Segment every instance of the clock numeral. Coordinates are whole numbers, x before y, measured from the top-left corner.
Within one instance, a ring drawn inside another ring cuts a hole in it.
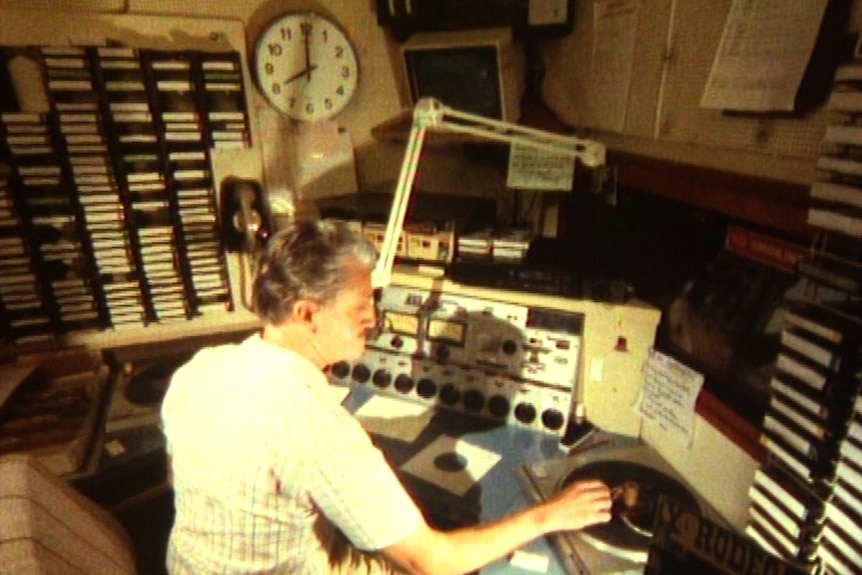
[[[331,99],[327,97],[324,101],[324,106],[326,110],[330,110],[332,109],[334,105]]]
[[[344,47],[340,45],[337,45],[335,49],[335,54],[336,58],[340,59],[343,57],[344,51]]]
[[[344,96],[344,92],[345,93],[343,85],[339,84],[335,91],[337,95],[342,96]]]
[[[274,67],[272,63],[271,62],[267,62],[264,66],[264,72],[268,75],[272,75],[274,72]]]
[[[305,22],[300,25],[300,30],[303,37],[311,36],[311,35],[313,31],[313,26],[310,22]]]
[[[269,43],[267,47],[270,55],[276,57],[281,55],[283,51],[281,44],[275,43]]]
[[[279,82],[273,82],[271,88],[272,93],[276,95],[280,94],[281,92],[281,83]]]
[[[315,111],[314,104],[311,102],[307,102],[305,108],[305,112],[309,115],[313,115]]]
[[[341,67],[341,77],[345,79],[349,78],[351,74],[351,70],[350,66],[346,65]]]

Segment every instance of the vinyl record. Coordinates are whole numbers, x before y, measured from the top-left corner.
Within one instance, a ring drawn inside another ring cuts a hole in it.
[[[609,522],[588,527],[579,534],[590,543],[602,550],[635,560],[645,560],[654,524],[659,497],[663,495],[674,499],[687,508],[700,509],[696,499],[680,482],[651,467],[624,461],[609,460],[589,463],[570,472],[563,481],[563,486],[589,479],[600,479],[611,489],[613,498],[612,517]]]

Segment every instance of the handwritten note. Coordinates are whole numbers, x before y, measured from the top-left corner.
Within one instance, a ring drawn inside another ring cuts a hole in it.
[[[673,358],[651,349],[644,365],[644,386],[638,401],[637,409],[640,415],[646,420],[656,424],[671,436],[687,445],[691,444],[694,431],[695,411],[695,403],[703,383],[703,376]]]

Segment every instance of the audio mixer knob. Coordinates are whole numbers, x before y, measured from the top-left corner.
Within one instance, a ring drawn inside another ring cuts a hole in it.
[[[485,400],[483,394],[476,390],[468,390],[464,395],[464,406],[468,411],[477,412],[481,410],[484,406]]]
[[[330,372],[336,377],[340,379],[346,378],[350,373],[350,364],[345,361],[339,361],[331,366]]]
[[[437,387],[436,383],[432,380],[428,378],[421,378],[417,385],[417,391],[418,395],[426,399],[429,399],[435,396],[437,392]]]
[[[391,339],[390,344],[394,349],[401,349],[404,345],[404,341],[401,337],[396,335]]]
[[[369,368],[362,364],[356,364],[351,373],[353,380],[361,384],[366,383],[369,379],[371,375]]]
[[[504,418],[509,414],[510,406],[509,400],[500,395],[493,395],[488,402],[488,411],[495,417],[500,418]]]
[[[547,428],[555,431],[561,429],[564,424],[564,417],[562,413],[555,409],[549,409],[542,413],[542,423]]]
[[[460,391],[452,384],[446,384],[441,388],[440,395],[440,399],[444,405],[450,406],[454,406],[460,401],[461,395]]]
[[[385,388],[389,386],[391,382],[392,378],[391,374],[387,370],[383,369],[378,369],[374,374],[372,381],[375,386],[379,388]]]
[[[440,345],[440,346],[436,348],[435,353],[436,357],[440,360],[444,361],[448,359],[450,355],[450,350],[448,346],[444,345]]]
[[[536,409],[533,405],[525,403],[520,403],[515,408],[514,413],[517,420],[522,423],[528,425],[534,421],[537,415]]]
[[[409,393],[413,389],[414,383],[412,378],[405,374],[399,374],[395,380],[394,386],[397,391],[404,394]]]

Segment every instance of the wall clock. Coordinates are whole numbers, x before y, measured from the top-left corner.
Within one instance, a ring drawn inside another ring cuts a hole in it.
[[[328,17],[312,12],[297,12],[282,15],[270,22],[259,35],[255,46],[254,61],[258,86],[270,104],[284,114],[299,121],[314,122],[332,118],[346,107],[356,92],[359,76],[359,69],[355,49],[340,26]]]

